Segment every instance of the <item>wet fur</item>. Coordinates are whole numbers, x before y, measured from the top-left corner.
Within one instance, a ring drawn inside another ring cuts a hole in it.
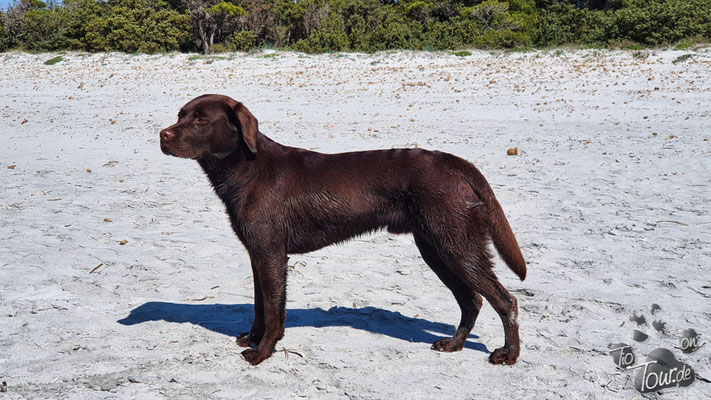
[[[259,132],[257,119],[240,103],[226,96],[205,95],[192,100],[181,109],[178,122],[160,132],[161,148],[168,155],[196,159],[225,205],[234,231],[249,253],[254,277],[255,319],[250,332],[240,335],[237,340],[241,346],[253,346],[242,354],[254,366],[269,357],[284,333],[286,292],[287,254],[307,253],[364,233],[384,228],[393,233],[412,233],[424,260],[452,292],[462,311],[460,324],[453,337],[435,342],[432,349],[449,352],[462,349],[482,306],[482,296],[494,307],[503,322],[506,343],[489,356],[492,363],[514,364],[519,354],[519,344],[516,300],[499,282],[494,274],[488,244],[491,240],[504,261],[523,280],[526,274],[526,264],[506,218],[491,188],[478,170],[469,162],[447,153],[417,149],[397,149],[325,154],[278,144]]]

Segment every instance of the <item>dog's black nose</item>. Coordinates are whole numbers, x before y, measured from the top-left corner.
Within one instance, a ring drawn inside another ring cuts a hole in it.
[[[166,129],[165,129],[160,132],[160,138],[163,142],[167,142],[171,140],[175,137],[175,133],[173,131]]]

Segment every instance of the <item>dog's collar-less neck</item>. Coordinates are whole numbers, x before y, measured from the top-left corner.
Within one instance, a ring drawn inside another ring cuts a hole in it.
[[[256,155],[252,153],[244,142],[240,139],[237,147],[235,150],[228,154],[220,156],[216,156],[209,154],[197,160],[200,165],[208,176],[215,172],[225,171],[244,163],[255,161]],[[263,136],[260,132],[258,136]]]
[[[258,160],[263,160],[269,158],[269,154],[278,150],[277,148],[282,146],[260,133],[258,135],[258,154],[253,154],[244,143],[233,152],[225,156],[218,156],[208,155],[197,160],[199,164],[202,168],[219,197],[224,201],[231,198],[234,199],[239,193],[243,187],[251,177],[255,176],[254,169],[258,168]]]

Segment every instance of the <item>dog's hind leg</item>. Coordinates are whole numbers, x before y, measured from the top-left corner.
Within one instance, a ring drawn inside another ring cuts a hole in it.
[[[482,297],[468,286],[455,274],[451,270],[436,253],[423,237],[415,234],[415,242],[424,260],[446,286],[451,290],[461,309],[461,318],[460,323],[453,337],[439,340],[433,343],[432,349],[437,351],[448,352],[458,351],[462,349],[474,325],[482,305]]]
[[[502,321],[505,335],[505,342],[504,347],[496,349],[489,357],[489,361],[494,364],[500,364],[505,363],[509,365],[515,364],[520,352],[520,342],[518,328],[518,310],[516,298],[509,293],[501,284],[490,267],[486,268],[481,268],[477,273],[477,287],[479,291],[493,307],[500,317]],[[487,260],[490,266],[492,261]]]

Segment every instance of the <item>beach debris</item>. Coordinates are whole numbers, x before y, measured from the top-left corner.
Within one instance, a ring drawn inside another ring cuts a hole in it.
[[[308,264],[304,261],[298,261],[293,264],[294,265],[289,265],[290,268],[295,269],[298,267],[304,267]]]
[[[296,351],[285,349],[287,348],[283,348],[281,351],[285,354],[285,358],[288,359],[290,353],[298,356],[302,358],[304,358],[303,354],[300,353]]]
[[[519,151],[518,147],[513,147],[515,148],[511,148],[507,149],[507,155],[512,156],[518,155]]]
[[[660,220],[656,222],[656,224],[663,223],[672,223],[677,224],[683,226],[689,226],[688,224],[673,220]],[[653,306],[652,311],[653,314],[656,310],[660,310],[659,306],[655,304],[653,305],[657,307],[655,309]]]
[[[89,274],[91,274],[98,270],[102,265],[103,267],[103,263],[100,263],[90,271]]]
[[[124,239],[124,240],[119,241],[119,245],[124,245],[128,243],[128,241]]]
[[[187,301],[191,301],[195,302],[202,301],[216,297],[214,296],[205,296],[201,298],[187,299],[185,300]]]

